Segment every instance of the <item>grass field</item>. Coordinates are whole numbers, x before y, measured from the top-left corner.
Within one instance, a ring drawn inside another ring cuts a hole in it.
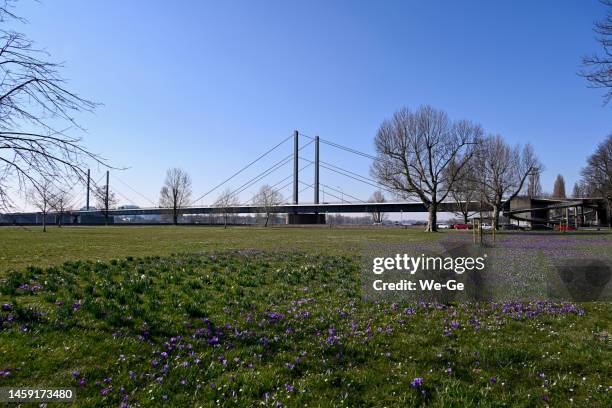
[[[78,406],[416,406],[610,406],[612,402],[612,354],[610,336],[612,307],[607,303],[506,302],[502,303],[408,304],[371,303],[360,299],[359,256],[363,242],[436,240],[441,236],[397,228],[297,228],[99,227],[95,228],[53,228],[45,235],[38,229],[0,228],[0,386],[70,386],[76,388]],[[570,247],[609,249],[612,236],[535,236],[509,236],[506,245],[543,245],[565,251]]]
[[[350,254],[360,250],[364,242],[406,241],[435,239],[436,237],[423,233],[421,229],[385,228],[328,228],[324,227],[300,228],[278,227],[273,228],[251,227],[233,227],[229,228],[215,227],[132,226],[128,227],[108,226],[110,227],[49,227],[47,233],[43,233],[41,227],[0,227],[0,271],[12,268],[22,268],[30,265],[43,266],[56,265],[65,261],[78,259],[105,260],[130,256],[166,255],[182,252],[198,252],[218,250],[256,248],[264,250],[297,250],[320,251],[336,254]]]

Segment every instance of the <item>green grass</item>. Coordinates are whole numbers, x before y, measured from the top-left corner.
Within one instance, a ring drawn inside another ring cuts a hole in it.
[[[0,227],[0,271],[12,268],[21,268],[32,265],[37,266],[56,265],[69,260],[105,260],[130,256],[166,255],[182,252],[198,252],[215,250],[255,248],[270,250],[318,250],[336,254],[354,253],[360,250],[364,242],[409,241],[437,238],[425,233],[419,228],[363,228],[322,227],[302,228],[280,227],[269,228],[257,227],[233,227],[225,229],[221,227],[160,226],[108,227],[58,227],[50,226],[45,234],[40,227]]]
[[[363,241],[437,239],[418,231],[398,229],[244,228],[100,227],[51,229],[48,234],[11,228],[0,229],[0,304],[11,304],[0,311],[0,370],[10,369],[10,375],[0,376],[0,386],[75,386],[78,406],[120,406],[125,394],[130,406],[275,406],[279,402],[286,406],[547,406],[611,406],[610,304],[592,303],[571,307],[548,303],[519,305],[533,311],[533,316],[517,311],[518,305],[478,304],[441,305],[373,303],[361,300],[359,252]],[[410,386],[415,377],[424,378],[421,387]],[[52,267],[24,267],[30,263]]]

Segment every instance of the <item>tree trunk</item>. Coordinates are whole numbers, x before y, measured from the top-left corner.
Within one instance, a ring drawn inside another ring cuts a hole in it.
[[[43,232],[46,232],[46,213],[43,212],[42,217],[43,215],[42,222],[43,228]]]
[[[429,211],[428,222],[427,226],[425,230],[427,232],[436,232],[437,230],[437,204],[430,204],[428,211]]]
[[[469,222],[469,220],[468,213],[464,213],[463,216],[465,225],[466,224],[470,223]]]
[[[227,224],[228,216],[226,213],[224,216],[224,229],[228,228],[227,227]]]
[[[178,224],[178,213],[176,208],[174,209],[173,210],[173,224],[176,225]]]
[[[266,219],[264,227],[267,227],[269,220],[270,215],[269,212],[266,216]]]
[[[494,205],[493,208],[493,212],[492,229],[493,227],[496,231],[497,229],[498,231],[500,210],[498,205]]]

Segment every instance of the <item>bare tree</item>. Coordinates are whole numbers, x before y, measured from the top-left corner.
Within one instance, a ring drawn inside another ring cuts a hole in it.
[[[386,213],[382,212],[377,208],[371,212],[373,223],[377,224],[381,224],[386,218]],[[368,202],[373,203],[385,203],[386,199],[381,190],[376,190],[371,196]]]
[[[575,182],[573,188],[572,193],[572,197],[575,198],[581,198],[586,197],[586,194],[585,187],[582,182]]]
[[[105,218],[105,225],[108,225],[109,215],[109,210],[117,206],[118,200],[115,194],[112,190],[108,190],[108,186],[104,185],[94,187],[92,191],[97,208],[102,212]]]
[[[439,204],[444,201],[451,190],[464,165],[469,161],[473,153],[473,146],[482,133],[480,126],[467,121],[451,122],[446,113],[428,106],[423,106],[414,112],[406,108],[401,109],[394,114],[392,118],[382,123],[375,139],[377,158],[372,165],[371,172],[378,182],[403,197],[416,197],[422,201],[429,213],[426,231],[437,231],[437,212]],[[452,161],[456,161],[456,171],[454,175],[446,176],[446,169]]]
[[[491,135],[480,141],[475,158],[475,169],[481,188],[482,199],[491,207],[493,214],[493,228],[498,228],[500,211],[504,202],[512,199],[521,191],[526,180],[530,175],[541,172],[542,168],[533,151],[532,147],[528,144],[521,149],[519,146],[511,147],[498,135]]]
[[[609,222],[612,218],[612,134],[609,134],[605,140],[598,145],[595,152],[588,158],[586,167],[582,169],[582,175],[583,183],[588,191],[593,195],[605,198],[607,203],[607,210]]]
[[[528,178],[527,183],[526,195],[531,198],[538,197],[542,196],[543,194],[540,177],[540,172],[529,174]]]
[[[70,209],[70,202],[71,198],[69,193],[67,189],[57,188],[57,187],[53,189],[51,204],[52,209],[56,212],[56,220],[58,227],[62,227],[62,221],[64,213]]]
[[[53,184],[48,180],[37,180],[28,191],[27,195],[28,197],[28,201],[41,212],[42,220],[43,232],[46,232],[46,221],[48,213],[51,209],[51,205],[54,198],[53,188],[54,190]]]
[[[225,189],[219,196],[213,205],[219,209],[223,217],[224,221],[224,228],[227,228],[228,220],[231,213],[231,207],[237,206],[239,204],[238,199],[231,191],[230,189]]]
[[[465,164],[459,173],[456,169],[457,166],[454,160],[447,169],[447,176],[452,178],[452,176],[457,172],[456,180],[453,186],[450,190],[450,196],[459,210],[454,213],[461,216],[466,225],[469,221],[469,217],[477,212],[471,211],[470,210],[474,201],[478,201],[480,198],[480,186],[477,180],[473,160],[471,160]]]
[[[77,179],[84,179],[86,165],[85,161],[92,160],[102,163],[100,158],[86,149],[81,143],[81,139],[67,135],[67,131],[72,128],[80,128],[72,115],[82,111],[92,111],[97,104],[80,96],[68,89],[66,80],[61,74],[62,65],[48,60],[49,54],[43,50],[36,48],[31,40],[21,33],[2,28],[0,32],[0,205],[6,208],[12,203],[9,194],[10,186],[16,186],[22,191],[29,184],[36,186],[40,180],[68,181],[73,183]],[[0,0],[0,21],[5,22],[9,20],[25,23],[24,19],[17,16],[13,10],[14,2],[7,0]]]
[[[612,98],[612,0],[599,0],[608,8],[605,19],[595,22],[594,30],[597,35],[597,40],[601,45],[603,49],[603,53],[583,57],[583,64],[585,69],[578,73],[586,79],[591,87],[604,89],[604,104],[607,104]]]
[[[283,202],[283,198],[280,192],[268,185],[263,185],[255,196],[253,202],[259,207],[265,215],[265,227],[267,227],[271,213],[274,211],[274,207],[278,206]]]
[[[185,171],[179,168],[172,168],[167,170],[164,184],[160,192],[160,207],[168,207],[172,209],[173,223],[176,225],[178,221],[179,210],[184,207],[189,205],[192,192],[191,185],[191,178]]]
[[[565,183],[563,176],[560,174],[558,174],[555,180],[553,188],[552,197],[553,198],[557,198],[562,199],[566,198],[566,194]]]

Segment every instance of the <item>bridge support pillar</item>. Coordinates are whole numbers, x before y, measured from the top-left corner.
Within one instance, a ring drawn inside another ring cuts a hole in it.
[[[317,213],[288,213],[287,216],[287,224],[291,225],[308,224],[326,224],[326,219],[325,214]]]
[[[86,208],[88,212],[90,208],[90,169],[88,169],[87,172],[87,184],[86,203]]]
[[[315,153],[314,158],[315,164],[314,162],[315,167],[314,180],[314,204],[319,204],[319,136],[315,136]]]
[[[298,146],[298,132],[296,129],[294,132],[294,160],[293,183],[293,204],[298,204],[298,185],[299,159],[298,155],[299,151]]]

